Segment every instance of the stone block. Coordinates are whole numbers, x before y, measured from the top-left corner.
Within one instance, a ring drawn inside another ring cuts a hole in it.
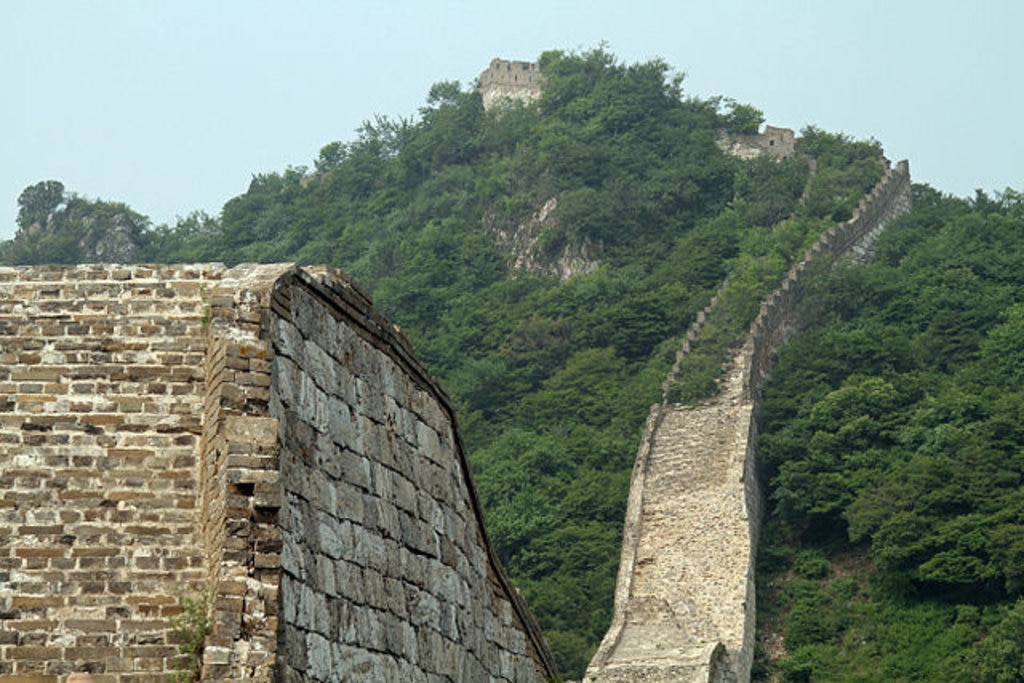
[[[393,497],[392,499],[397,507],[412,514],[418,514],[417,492],[413,483],[403,475],[394,471],[390,471],[392,482]]]
[[[337,472],[337,478],[348,484],[358,487],[367,492],[371,489],[371,464],[370,460],[356,451],[345,448],[335,450],[330,459],[335,463],[330,467],[324,468],[333,473]]]
[[[204,664],[215,665],[227,665],[231,663],[231,656],[232,652],[230,648],[224,647],[215,647],[206,647],[203,652],[203,658]]]
[[[333,488],[334,494],[334,505],[331,512],[340,519],[346,519],[361,524],[365,517],[364,502],[367,496],[361,490],[346,482],[336,482]]]
[[[325,513],[318,513],[318,527],[317,534],[319,538],[319,550],[328,557],[335,560],[346,556],[353,545],[352,523],[342,521]]]
[[[317,681],[333,680],[335,667],[331,652],[331,644],[325,637],[318,633],[306,633],[305,643],[306,647],[306,656],[308,663],[307,673],[310,678]]]

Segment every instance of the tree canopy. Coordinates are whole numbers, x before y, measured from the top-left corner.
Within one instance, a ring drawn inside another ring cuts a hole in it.
[[[914,212],[879,238],[876,263],[833,275],[814,296],[821,322],[785,348],[766,396],[765,422],[760,451],[774,506],[767,557],[790,556],[769,574],[800,565],[794,547],[820,558],[826,583],[766,591],[766,613],[790,609],[783,631],[791,653],[779,666],[789,680],[863,680],[869,678],[928,680],[1021,680],[1023,660],[1009,633],[1019,634],[1020,601],[1024,594],[1024,436],[1020,379],[1024,345],[1021,296],[1024,276],[1024,202],[1017,192],[957,200],[918,186]],[[817,614],[813,632],[793,614],[814,606]],[[841,569],[852,549],[865,559],[858,572]]]

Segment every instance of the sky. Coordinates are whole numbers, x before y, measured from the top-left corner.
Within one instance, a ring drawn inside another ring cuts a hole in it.
[[[253,175],[312,165],[325,143],[354,140],[359,124],[376,116],[415,117],[433,82],[456,80],[468,88],[494,57],[534,61],[546,50],[585,51],[602,45],[625,64],[660,58],[685,75],[684,92],[700,97],[724,96],[762,109],[768,123],[799,130],[808,125],[882,143],[890,160],[909,159],[913,179],[955,196],[1024,188],[1024,72],[1024,2],[1017,0],[516,0],[499,3],[476,0],[172,0],[0,0],[0,240],[14,236],[18,195],[41,180],[59,179],[67,190],[89,198],[124,202],[159,225],[199,209],[216,216],[227,199],[245,192]]]

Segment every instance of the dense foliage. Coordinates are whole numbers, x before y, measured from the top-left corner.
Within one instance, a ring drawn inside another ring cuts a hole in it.
[[[782,629],[789,655],[777,665],[787,680],[1019,681],[1024,677],[1024,487],[1024,295],[1024,197],[1010,191],[993,199],[980,193],[971,201],[943,197],[927,187],[918,187],[914,212],[881,238],[875,263],[841,272],[822,284],[811,302],[822,322],[796,339],[783,352],[767,397],[760,453],[775,510],[762,551],[766,589],[762,612],[766,625]]]

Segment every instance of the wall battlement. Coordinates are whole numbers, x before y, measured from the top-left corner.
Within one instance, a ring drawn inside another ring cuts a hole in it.
[[[73,672],[90,671],[95,682],[162,681],[186,663],[177,655],[171,620],[178,611],[178,590],[210,591],[214,631],[205,641],[203,680],[324,681],[350,676],[376,680],[539,680],[556,675],[551,655],[528,609],[509,583],[491,548],[449,399],[415,357],[408,342],[343,274],[324,268],[207,264],[186,266],[97,265],[0,269],[0,680],[57,683]]]
[[[753,659],[755,631],[754,569],[762,506],[756,470],[757,423],[762,390],[776,352],[799,327],[798,305],[809,278],[841,259],[866,260],[877,235],[911,207],[909,164],[902,160],[894,170],[887,167],[883,178],[861,202],[852,219],[832,227],[787,274],[778,288],[765,301],[715,398],[691,409],[664,401],[652,407],[634,466],[627,508],[612,624],[588,668],[585,682],[602,683],[693,681],[728,683],[749,681]],[[684,339],[682,354],[698,338],[709,311],[705,308]]]

